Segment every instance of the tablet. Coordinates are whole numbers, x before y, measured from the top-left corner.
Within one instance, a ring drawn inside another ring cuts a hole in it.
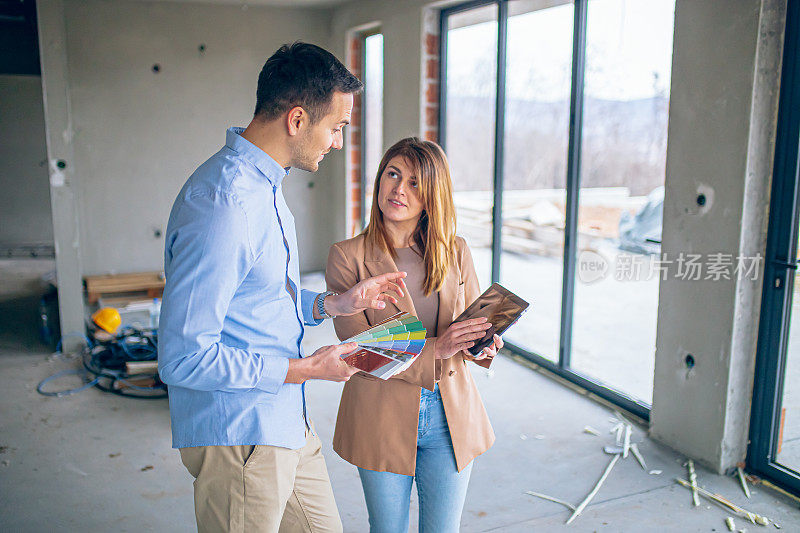
[[[518,320],[521,315],[528,309],[529,303],[497,283],[494,283],[453,321],[458,322],[473,318],[486,317],[492,325],[487,331],[484,337],[475,342],[474,346],[467,350],[473,355],[477,355],[486,347],[492,344],[494,334],[501,335]]]

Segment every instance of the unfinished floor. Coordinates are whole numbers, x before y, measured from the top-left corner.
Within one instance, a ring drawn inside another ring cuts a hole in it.
[[[20,280],[46,268],[37,262],[9,267],[9,262],[0,265],[0,325],[0,531],[19,532],[62,531],[97,532],[120,531],[194,531],[191,478],[181,465],[177,452],[171,449],[167,400],[146,401],[121,398],[92,389],[68,398],[46,398],[34,391],[39,380],[76,363],[54,357],[35,341],[35,326],[20,315],[32,317],[34,299],[24,294],[37,286]],[[525,495],[525,491],[539,491],[577,504],[591,489],[611,458],[601,448],[612,443],[610,410],[555,381],[502,356],[494,363],[492,376],[477,367],[472,369],[497,435],[496,445],[476,461],[463,515],[462,531],[598,531],[621,532],[658,531],[728,531],[723,520],[730,514],[705,502],[693,509],[689,492],[673,483],[673,477],[685,477],[684,458],[648,439],[642,427],[633,431],[650,470],[662,470],[661,475],[649,475],[631,458],[619,462],[592,504],[569,526],[563,525],[570,513],[562,506]],[[330,446],[341,385],[315,382],[308,386],[310,410],[324,444],[331,478],[346,532],[368,531],[364,501],[356,469],[336,456]],[[753,511],[770,516],[786,531],[800,531],[800,510],[797,503],[764,487],[753,487],[753,497],[748,501],[735,479],[717,476],[699,467],[699,484]],[[335,340],[330,322],[307,331],[306,350]],[[736,525],[751,532],[773,530],[752,525],[737,517]],[[587,424],[601,431],[599,438],[582,432]],[[310,288],[322,284],[319,275],[305,279]],[[77,382],[66,380],[53,386],[74,386]]]

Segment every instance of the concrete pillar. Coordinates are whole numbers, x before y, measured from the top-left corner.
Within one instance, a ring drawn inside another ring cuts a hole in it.
[[[67,336],[74,333],[84,334],[84,312],[82,290],[78,210],[76,194],[77,189],[72,140],[73,134],[71,121],[64,10],[62,0],[37,0],[37,13],[46,133],[48,165],[54,235],[61,329],[64,340],[63,350],[71,350],[81,343],[76,336]]]
[[[670,260],[682,253],[702,254],[723,253],[747,257],[764,256],[777,109],[786,0],[679,0],[676,5],[662,250]],[[720,473],[744,459],[746,452],[763,271],[763,259],[756,279],[744,279],[687,281],[676,278],[677,266],[673,264],[660,287],[653,406],[651,414],[651,436]],[[706,200],[703,206],[697,202],[701,193]],[[690,354],[695,365],[686,365]]]

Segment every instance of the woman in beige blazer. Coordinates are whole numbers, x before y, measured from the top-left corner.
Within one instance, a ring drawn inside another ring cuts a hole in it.
[[[425,348],[409,369],[385,381],[362,372],[355,374],[344,386],[334,436],[334,450],[359,469],[373,533],[408,531],[411,482],[416,481],[420,505],[419,532],[445,533],[458,530],[473,459],[491,446],[495,437],[477,389],[466,364],[471,361],[487,368],[502,343],[499,337],[475,358],[466,350],[491,327],[484,317],[453,324],[453,320],[481,293],[470,251],[464,240],[455,236],[455,213],[449,169],[445,155],[436,143],[407,137],[391,147],[383,157],[376,178],[369,225],[362,235],[333,245],[329,253],[326,276],[329,291],[342,292],[360,280],[386,272],[406,271],[406,291],[396,304],[387,303],[386,308],[333,319],[337,335],[342,341],[403,310],[422,319],[428,336]]]

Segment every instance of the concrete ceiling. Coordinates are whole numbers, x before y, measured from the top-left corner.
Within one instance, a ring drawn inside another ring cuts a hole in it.
[[[249,6],[253,7],[262,6],[285,7],[328,7],[343,4],[351,0],[159,0],[168,2],[197,3],[228,5]],[[138,0],[141,1],[154,1],[152,0]]]

